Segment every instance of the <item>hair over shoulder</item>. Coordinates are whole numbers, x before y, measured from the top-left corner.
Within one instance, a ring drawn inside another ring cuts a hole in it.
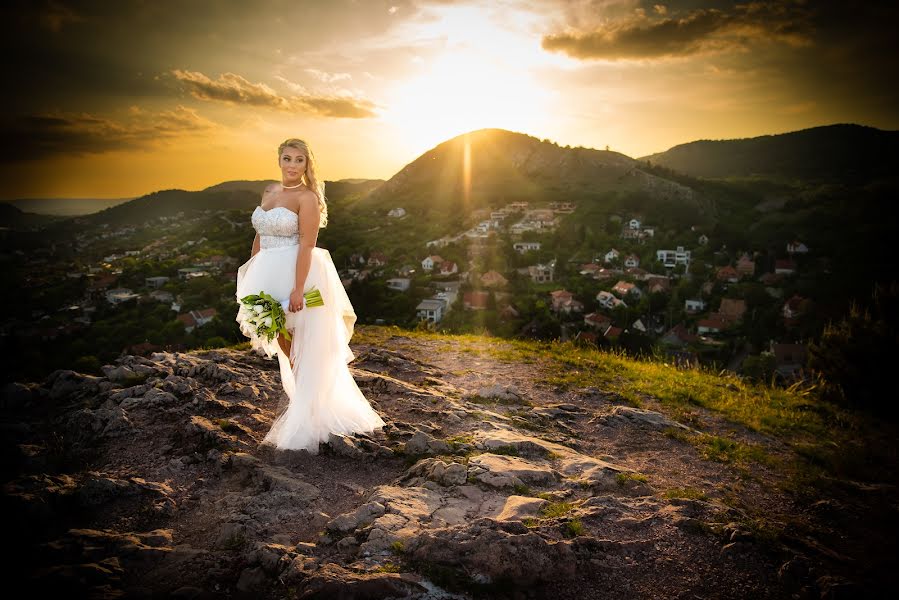
[[[320,219],[319,228],[327,227],[328,219],[327,200],[325,196],[325,186],[324,181],[319,181],[315,172],[316,162],[313,154],[307,142],[298,138],[289,138],[279,145],[278,152],[279,161],[284,148],[291,147],[300,151],[307,157],[306,168],[303,174],[305,182],[309,189],[315,193],[318,198],[320,211]]]

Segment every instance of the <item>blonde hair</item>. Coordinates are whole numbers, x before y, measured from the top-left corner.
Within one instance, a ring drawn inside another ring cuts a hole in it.
[[[324,182],[318,182],[315,171],[315,159],[308,145],[304,140],[296,138],[289,138],[282,143],[278,149],[278,159],[280,164],[281,154],[286,147],[291,147],[303,152],[307,159],[305,171],[303,174],[305,177],[305,182],[311,191],[317,195],[319,201],[320,213],[320,217],[319,228],[327,227],[328,219],[327,201],[324,191]]]

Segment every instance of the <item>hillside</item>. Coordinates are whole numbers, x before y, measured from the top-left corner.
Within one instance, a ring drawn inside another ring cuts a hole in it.
[[[579,349],[567,343],[517,342],[360,326],[353,339],[352,376],[389,426],[372,436],[333,437],[318,456],[257,445],[285,402],[276,362],[251,353],[246,347],[122,357],[98,378],[60,369],[38,384],[15,384],[4,391],[4,500],[13,538],[27,540],[12,557],[9,572],[27,574],[29,590],[110,597],[269,598],[718,598],[859,597],[895,580],[895,430],[815,401],[813,390],[777,390],[748,386],[739,380]]]
[[[258,205],[263,191],[273,180],[251,181],[236,180],[221,183],[199,191],[191,191],[175,189],[157,191],[88,215],[77,217],[80,223],[85,225],[100,224],[121,225],[126,226],[160,217],[171,217],[183,211],[189,212],[209,210],[216,211],[239,210],[249,213]],[[364,180],[360,182],[325,181],[325,194],[329,201],[339,201],[348,196],[365,194],[382,183],[377,180]],[[58,229],[71,229],[70,220],[55,217],[56,225],[48,227],[51,231]],[[8,212],[17,210],[9,204]]]
[[[447,140],[415,159],[360,202],[359,207],[385,211],[395,206],[404,206],[415,216],[445,217],[476,208],[519,201],[541,201],[573,200],[584,195],[595,197],[608,191],[649,193],[659,201],[676,202],[702,211],[702,202],[690,187],[644,172],[634,160],[620,153],[586,148],[568,148],[528,135],[500,129],[480,129]]]
[[[641,157],[639,161],[646,161],[697,177],[714,178],[750,178],[792,183],[813,183],[836,182],[855,185],[881,178],[896,178],[896,163],[899,158],[899,131],[886,131],[854,124],[835,124],[780,134],[728,140],[700,140],[678,145],[664,152]]]

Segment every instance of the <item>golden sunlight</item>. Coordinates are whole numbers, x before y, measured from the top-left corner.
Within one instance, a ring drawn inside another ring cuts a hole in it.
[[[513,70],[492,64],[490,58],[468,51],[445,54],[427,65],[427,70],[417,78],[403,81],[390,91],[386,103],[390,108],[382,114],[383,118],[402,143],[423,151],[459,134],[476,129],[491,127],[522,131],[535,131],[543,120],[545,96],[523,68]]]

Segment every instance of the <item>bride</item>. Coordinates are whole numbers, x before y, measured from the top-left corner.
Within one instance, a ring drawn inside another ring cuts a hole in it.
[[[330,433],[370,432],[385,425],[359,389],[347,366],[355,357],[349,345],[357,317],[327,249],[316,247],[318,229],[327,225],[328,215],[323,182],[317,181],[314,156],[304,140],[292,138],[282,143],[278,149],[281,183],[268,185],[250,219],[256,232],[250,259],[237,269],[236,299],[264,291],[286,306],[286,328],[292,333],[290,342],[279,334],[275,341],[257,335],[243,312],[239,310],[236,319],[243,334],[250,338],[252,348],[261,355],[278,357],[282,383],[288,398],[287,408],[275,421],[262,442],[283,449],[305,449],[317,455],[319,443],[327,441]],[[305,307],[303,294],[315,287],[320,291],[324,306]]]

